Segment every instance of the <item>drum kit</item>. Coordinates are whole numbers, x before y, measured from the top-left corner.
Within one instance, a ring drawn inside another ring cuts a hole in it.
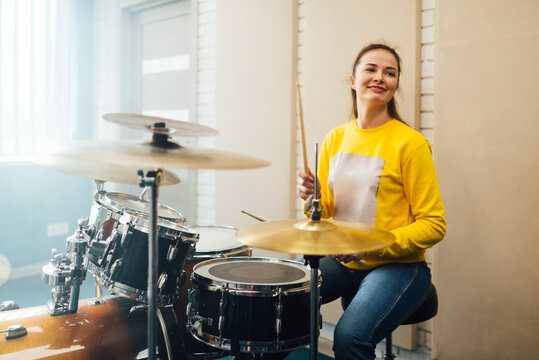
[[[347,254],[384,248],[395,240],[391,233],[375,227],[341,221],[321,219],[317,204],[309,220],[266,221],[259,217],[260,223],[242,228],[190,225],[180,212],[157,202],[159,186],[178,184],[180,180],[170,169],[250,169],[268,166],[268,162],[254,157],[216,149],[182,145],[172,139],[173,134],[185,136],[209,136],[219,134],[216,130],[197,124],[143,115],[118,113],[104,115],[105,120],[152,132],[152,139],[146,142],[112,141],[80,141],[57,148],[34,158],[37,164],[66,173],[96,180],[97,186],[89,216],[80,219],[75,233],[66,239],[66,253],[53,252],[50,262],[43,267],[43,279],[53,288],[47,306],[20,309],[9,300],[0,304],[0,331],[6,335],[0,342],[0,358],[69,358],[94,359],[100,356],[108,358],[214,359],[229,355],[239,358],[263,358],[264,354],[290,351],[310,344],[311,358],[316,359],[320,319],[318,262],[323,255]],[[305,256],[305,264],[295,261],[251,256],[252,247]],[[140,196],[104,191],[104,181],[141,185],[144,190]],[[88,270],[96,280],[96,299],[79,300],[80,287]],[[106,287],[113,295],[101,297],[101,286]]]

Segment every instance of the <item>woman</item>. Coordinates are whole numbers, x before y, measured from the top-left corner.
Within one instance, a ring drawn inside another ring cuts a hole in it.
[[[319,264],[323,279],[321,290],[322,302],[326,303],[341,297],[352,300],[336,325],[333,348],[336,359],[375,359],[375,346],[417,309],[427,296],[431,280],[430,270],[425,262],[425,250],[440,241],[445,235],[444,211],[429,144],[423,136],[404,123],[397,111],[394,95],[398,88],[401,69],[401,59],[394,49],[383,44],[370,44],[361,50],[355,60],[350,78],[354,119],[333,129],[325,138],[320,155],[318,176],[322,217],[372,224],[390,231],[397,237],[395,243],[379,251],[324,257]],[[299,172],[297,194],[306,201],[307,211],[314,191],[314,177],[312,173]]]

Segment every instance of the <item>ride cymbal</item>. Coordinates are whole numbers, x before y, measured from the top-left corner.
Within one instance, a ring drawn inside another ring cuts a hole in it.
[[[164,118],[139,114],[123,113],[110,113],[102,116],[108,121],[136,129],[140,129],[163,135],[171,135],[173,134],[181,136],[214,136],[220,134],[217,130],[207,126],[191,122]]]
[[[141,142],[122,140],[83,140],[68,144],[49,154],[64,159],[68,159],[98,167],[105,165],[144,169],[160,169],[175,168],[198,169],[248,169],[269,166],[270,162],[254,157],[217,149],[197,146],[183,146],[169,140],[158,146],[151,142]]]
[[[393,243],[396,237],[390,232],[383,229],[358,223],[323,219],[319,221],[293,219],[260,223],[240,228],[238,234],[239,241],[253,247],[293,254],[316,255],[342,255],[381,249]]]
[[[139,184],[141,180],[137,173],[140,168],[108,164],[98,164],[80,161],[53,154],[41,154],[33,157],[33,162],[44,167],[81,177],[110,182],[129,184]],[[180,183],[180,178],[172,172],[164,170],[161,177],[160,186],[172,185]]]

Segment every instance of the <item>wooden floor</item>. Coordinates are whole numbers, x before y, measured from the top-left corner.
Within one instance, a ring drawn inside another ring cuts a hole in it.
[[[330,340],[320,337],[318,343],[318,350],[319,352],[328,356],[334,357],[332,348],[333,342]]]

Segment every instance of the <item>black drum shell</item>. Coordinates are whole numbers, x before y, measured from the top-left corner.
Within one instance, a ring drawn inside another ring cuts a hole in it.
[[[294,261],[268,258],[252,258],[232,257],[204,261],[195,266],[191,279],[191,289],[189,293],[188,318],[188,327],[193,336],[210,345],[235,352],[248,352],[259,353],[292,350],[308,344],[310,329],[310,290],[309,269],[302,264]]]
[[[112,257],[111,264],[114,264],[117,260],[121,259],[121,266],[114,273],[110,275],[110,280],[124,284],[134,288],[146,291],[147,287],[148,251],[148,235],[141,231],[134,229],[130,229],[130,232],[124,241],[123,246],[118,240]],[[167,274],[167,280],[159,294],[172,294],[176,292],[177,288],[177,282],[181,274],[184,265],[187,259],[191,255],[192,249],[192,244],[181,241],[181,239],[173,240],[165,238],[159,238],[158,245],[158,279],[161,274]],[[170,246],[177,246],[178,250],[175,257],[171,260],[167,260],[167,253]]]
[[[269,297],[258,297],[254,294],[250,295],[240,295],[225,292],[224,298],[225,304],[224,326],[221,336],[226,339],[235,339],[246,342],[274,342],[278,337],[280,341],[300,339],[309,335],[309,292],[285,294],[281,295],[282,314],[281,319],[281,333],[277,336],[276,324],[277,314],[277,306],[279,302],[279,296]],[[199,316],[213,319],[211,326],[207,324],[202,324],[202,331],[215,337],[220,337],[218,326],[219,320],[219,306],[222,295],[222,291],[213,291],[206,288],[201,288],[194,284],[194,291]]]

